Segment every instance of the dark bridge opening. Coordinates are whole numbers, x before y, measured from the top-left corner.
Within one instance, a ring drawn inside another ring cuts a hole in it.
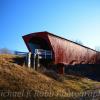
[[[45,39],[38,37],[33,37],[29,42],[28,44],[30,48],[32,55],[32,63],[33,65],[31,66],[34,66],[33,62],[34,64],[34,55],[38,55],[39,57],[38,56],[39,62],[39,63],[42,67],[42,64],[44,66],[48,66],[48,64],[52,62],[52,52],[51,48],[49,44]]]
[[[47,50],[51,50],[50,46],[45,39],[43,39],[39,37],[33,37],[29,42],[29,46],[30,46],[32,53],[34,50],[35,49],[40,49]]]

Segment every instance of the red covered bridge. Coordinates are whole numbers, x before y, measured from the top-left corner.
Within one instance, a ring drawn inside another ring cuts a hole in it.
[[[92,49],[79,44],[64,38],[58,36],[48,32],[44,31],[45,32],[39,32],[33,33],[23,36],[23,38],[29,51],[33,54],[37,51],[35,50],[42,50],[51,51],[51,59],[49,63],[60,65],[59,64],[73,65],[78,64],[95,64],[100,62],[100,60],[99,56],[96,56],[100,53]],[[60,67],[60,71],[64,69],[61,69],[64,67]],[[44,61],[45,62],[47,59],[44,60]]]

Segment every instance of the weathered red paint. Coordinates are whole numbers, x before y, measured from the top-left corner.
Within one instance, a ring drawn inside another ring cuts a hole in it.
[[[34,42],[34,41],[38,41],[33,38],[37,37],[42,39],[41,40],[43,39],[47,43],[50,48],[50,49],[53,53],[53,60],[54,64],[62,63],[65,64],[72,64],[70,65],[79,64],[91,64],[100,63],[100,60],[97,56],[97,54],[98,52],[94,50],[89,48],[76,43],[71,41],[55,35],[48,32],[35,32],[37,33],[32,33],[28,35],[23,36],[23,38],[29,50],[30,51],[31,51],[29,46],[28,43],[30,40]],[[97,58],[99,59],[98,63],[97,61]],[[43,44],[39,43],[41,44],[39,45],[45,45]]]
[[[49,35],[49,39],[53,49],[55,56],[55,61],[56,65],[58,63],[71,64],[75,65],[73,64],[91,64],[96,63],[96,59],[95,54],[96,56],[96,51],[91,49],[75,43],[71,41],[61,38],[51,35]]]

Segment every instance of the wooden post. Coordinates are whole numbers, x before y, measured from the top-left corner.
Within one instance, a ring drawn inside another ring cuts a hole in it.
[[[65,70],[65,66],[62,64],[58,64],[58,73],[60,74],[64,74]]]
[[[34,69],[35,71],[36,63],[36,54],[34,52]]]
[[[37,67],[40,67],[39,57],[39,53],[37,56]]]
[[[46,50],[45,52],[45,60],[46,58]]]
[[[28,55],[28,66],[30,69],[31,65],[31,52],[29,52]]]
[[[39,66],[40,68],[39,60],[39,56],[40,55],[36,54],[35,61],[35,69],[36,71]]]

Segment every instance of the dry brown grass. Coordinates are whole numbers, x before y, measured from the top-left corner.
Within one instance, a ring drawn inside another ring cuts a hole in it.
[[[59,96],[63,93],[66,97],[67,95],[67,93],[73,91],[77,92],[82,91],[89,89],[93,89],[95,85],[100,85],[100,83],[86,78],[79,77],[68,75],[64,76],[65,78],[63,82],[58,81],[52,78],[35,71],[34,70],[30,68],[30,69],[24,66],[24,67],[21,66],[14,63],[13,58],[15,58],[19,56],[11,55],[0,55],[0,90],[5,90],[16,91],[20,91],[24,90],[25,91],[30,91],[28,90],[32,91],[32,95],[34,95],[34,93],[39,92],[41,93],[45,91],[48,93],[52,93],[51,95],[53,94],[54,96],[59,95]]]

